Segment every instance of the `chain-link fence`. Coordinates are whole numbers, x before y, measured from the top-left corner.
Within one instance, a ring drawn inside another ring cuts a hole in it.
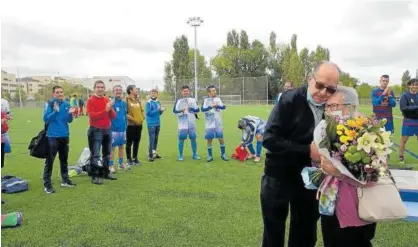
[[[216,87],[219,97],[227,104],[262,104],[266,105],[268,102],[268,76],[262,76],[260,77],[250,77],[228,78],[223,77],[208,79],[198,79],[197,90],[198,88],[198,99],[199,101],[207,96],[207,87],[212,85]],[[180,97],[182,86],[186,85],[190,87],[193,97],[195,93],[195,80],[193,79],[178,79],[175,83],[175,96],[176,98]]]

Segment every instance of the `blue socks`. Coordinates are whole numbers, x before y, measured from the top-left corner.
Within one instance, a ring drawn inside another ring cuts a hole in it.
[[[109,166],[113,166],[114,165],[114,161],[112,160],[109,161]]]
[[[181,156],[182,158],[183,154],[184,144],[184,140],[179,140],[178,146],[179,156]]]
[[[119,160],[119,166],[123,166],[123,161],[124,159],[123,158],[119,158],[118,162]]]
[[[256,146],[256,156],[259,157],[261,156],[262,146],[262,141],[257,141]]]
[[[191,144],[193,155],[196,155],[197,149],[197,144],[196,139],[191,139]]]
[[[225,155],[225,144],[221,144],[220,147],[222,157],[223,156]]]
[[[208,155],[209,157],[213,157],[212,146],[208,146],[207,150],[208,148]]]
[[[251,143],[247,146],[251,154],[254,155],[255,153],[255,151],[252,143]]]

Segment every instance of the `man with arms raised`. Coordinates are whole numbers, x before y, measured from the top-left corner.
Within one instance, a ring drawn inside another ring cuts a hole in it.
[[[94,94],[88,99],[87,106],[87,111],[89,119],[88,141],[89,147],[91,153],[90,158],[90,174],[92,183],[97,184],[103,184],[102,177],[111,180],[117,180],[110,172],[109,169],[110,156],[112,148],[111,119],[115,118],[117,113],[113,110],[114,102],[104,96],[105,89],[105,85],[103,81],[99,80],[94,83]],[[100,163],[100,157],[99,150],[102,149],[102,160]]]
[[[207,162],[213,161],[212,142],[213,138],[218,138],[220,145],[221,153],[221,157],[224,161],[228,161],[225,152],[225,144],[223,136],[223,131],[221,111],[225,109],[226,107],[222,102],[220,98],[217,97],[215,86],[212,85],[207,88],[208,96],[204,101],[202,105],[201,110],[205,115],[205,138],[207,142],[208,154]]]
[[[380,87],[373,89],[371,94],[373,109],[373,111],[376,117],[381,119],[386,117],[387,121],[385,127],[388,132],[389,131],[394,132],[392,108],[396,106],[396,101],[394,93],[388,85],[389,83],[389,75],[382,75],[380,79]]]
[[[316,191],[306,189],[302,180],[301,171],[306,166],[310,166],[312,162],[320,162],[320,157],[313,140],[313,132],[315,127],[323,118],[325,101],[336,91],[340,75],[340,70],[336,65],[328,61],[324,61],[317,65],[308,81],[308,85],[282,93],[280,104],[275,105],[271,113],[264,132],[263,146],[267,149],[264,173],[261,182],[261,206],[264,225],[263,242],[262,246],[284,247],[286,224],[290,204],[290,228],[288,242],[288,247],[314,247],[317,240],[317,222],[319,218],[318,203],[316,199]]]
[[[177,115],[178,119],[178,138],[179,142],[178,145],[179,155],[178,160],[183,162],[184,158],[183,153],[184,146],[184,142],[187,138],[187,136],[190,138],[193,155],[193,160],[200,160],[200,156],[197,155],[196,128],[196,115],[199,111],[196,100],[193,98],[189,97],[190,92],[190,88],[186,85],[181,87],[182,98],[176,100],[173,109],[173,113]]]

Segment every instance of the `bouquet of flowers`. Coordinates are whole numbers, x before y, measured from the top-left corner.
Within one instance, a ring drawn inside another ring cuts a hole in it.
[[[386,119],[379,120],[373,116],[369,117],[356,117],[352,116],[346,119],[340,119],[327,116],[314,131],[314,141],[318,148],[319,153],[329,159],[334,166],[344,175],[362,184],[372,181],[376,182],[380,176],[386,176],[388,171],[386,163],[388,156],[391,152],[391,147],[393,144],[390,139],[391,132],[385,131],[384,126],[386,123]],[[313,185],[319,188],[325,177],[323,173],[319,168],[308,173]]]

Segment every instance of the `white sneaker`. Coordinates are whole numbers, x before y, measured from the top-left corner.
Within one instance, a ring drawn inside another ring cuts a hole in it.
[[[259,157],[255,157],[254,162],[260,162],[261,158]]]
[[[116,171],[112,165],[109,169],[110,171],[110,173],[115,173]]]

